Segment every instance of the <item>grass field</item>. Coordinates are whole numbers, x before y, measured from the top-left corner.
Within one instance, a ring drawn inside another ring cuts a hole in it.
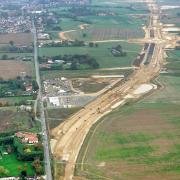
[[[170,70],[180,70],[180,50],[175,50],[171,51],[168,51],[168,58],[169,56],[168,60],[168,64],[165,66]]]
[[[19,103],[23,101],[24,102],[25,101],[29,101],[33,100],[33,97],[31,96],[19,96],[17,97],[12,97],[0,98],[0,103],[4,104],[8,103],[8,104],[13,106],[14,105]]]
[[[43,80],[47,79],[51,79],[60,77],[73,78],[87,78],[93,75],[126,75],[132,73],[132,70],[100,70],[96,69],[98,70],[68,70],[60,71],[56,70],[48,71],[43,71],[41,72],[41,76]]]
[[[163,179],[172,180],[180,178],[180,168],[179,164],[180,152],[180,145],[179,141],[180,131],[180,114],[179,110],[180,102],[180,88],[179,77],[174,74],[167,74],[159,76],[158,81],[162,84],[162,88],[137,103],[131,103],[115,110],[111,113],[103,118],[96,128],[94,127],[88,136],[90,138],[88,148],[84,146],[79,157],[79,162],[81,162],[84,157],[84,170],[82,170],[80,164],[77,169],[77,175],[81,175],[91,179],[106,179],[110,178],[115,180],[124,179],[142,180],[147,179]]]
[[[91,79],[86,78],[82,79],[74,79],[72,80],[72,84],[74,88],[79,90],[85,93],[94,93],[99,91],[106,87],[106,86],[110,84],[110,79],[108,82],[108,79],[104,80],[105,79]]]
[[[27,169],[27,175],[29,176],[33,176],[35,174],[34,170],[31,165],[31,162],[26,162],[18,161],[16,157],[16,154],[14,153],[6,155],[4,155],[2,157],[2,159],[0,159],[0,166],[2,166],[9,171],[8,176],[11,177],[17,177],[21,174],[20,173],[24,168],[25,166]],[[20,168],[21,170],[18,169]]]
[[[1,108],[0,109],[0,117],[3,117],[0,120],[0,125],[1,123],[0,130],[1,132],[5,132],[19,130],[27,130],[33,128],[34,128],[35,122],[32,122],[31,117],[28,112],[18,112],[16,107],[5,107]]]
[[[47,109],[46,114],[48,120],[49,126],[50,128],[54,128],[58,126],[59,124],[72,115],[76,112],[80,110],[82,108],[77,107],[75,108],[65,108],[51,109]]]
[[[99,47],[93,47],[93,48],[85,46],[86,47],[69,47],[41,48],[39,50],[39,55],[42,56],[48,56],[65,55],[84,54],[88,54],[96,59],[99,64],[100,64],[100,68],[108,68],[126,66],[130,66],[134,60],[141,49],[141,46],[139,45],[133,44],[129,44],[125,42],[121,42],[117,43],[118,42],[114,43],[103,43],[99,44]],[[123,57],[114,57],[111,52],[111,48],[117,46],[115,45],[121,44],[125,52],[126,51],[127,52],[127,56]]]
[[[164,17],[163,15],[162,22],[171,24],[175,24],[176,26],[180,27],[180,19],[178,15],[176,15],[180,12],[180,8],[175,8],[177,9],[170,9],[161,11],[166,15]],[[174,5],[177,5],[177,3],[176,1]],[[172,6],[172,1],[171,4]]]
[[[0,57],[2,58],[3,55],[8,55],[8,58],[13,58],[11,57],[15,58],[20,57],[31,56],[32,58],[33,54],[31,53],[15,53],[7,52],[9,53],[5,52],[0,52]]]
[[[144,33],[141,27],[147,22],[147,16],[148,11],[146,6],[142,3],[137,4],[127,3],[122,3],[117,2],[119,7],[112,6],[109,4],[103,4],[103,2],[100,2],[97,7],[93,2],[91,8],[95,11],[94,15],[81,16],[77,16],[76,20],[69,18],[59,18],[59,22],[56,26],[61,27],[62,31],[75,30],[77,31],[73,32],[67,33],[65,36],[71,39],[76,39],[88,41],[95,40],[122,39],[143,37]],[[54,11],[63,17],[63,14],[68,12],[68,7],[58,7],[50,9],[53,13]],[[47,27],[47,32],[50,32],[52,39],[57,38],[58,32],[52,33],[50,28]],[[79,26],[83,24],[88,24],[88,28],[85,30],[81,30]],[[111,13],[104,16],[98,15],[99,12],[108,12]],[[84,33],[86,33],[87,37],[83,37]],[[103,33],[99,33],[99,31],[102,32]]]
[[[123,14],[115,16],[88,16],[80,18],[79,21],[74,21],[70,19],[63,19],[60,25],[61,26],[63,27],[63,30],[77,30],[73,32],[66,33],[65,36],[71,39],[76,39],[90,41],[95,40],[99,40],[120,39],[126,39],[143,37],[144,33],[142,29],[142,25],[146,23],[146,16],[141,16],[143,17],[139,18],[133,15]],[[89,22],[88,28],[84,30],[80,30],[79,25],[83,24],[85,24],[80,21]],[[82,37],[84,33],[86,33],[86,37]]]

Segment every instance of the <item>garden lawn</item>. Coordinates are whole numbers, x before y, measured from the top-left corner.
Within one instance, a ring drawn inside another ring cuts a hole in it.
[[[2,166],[9,171],[8,177],[9,176],[14,177],[12,176],[16,177],[20,175],[21,170],[18,170],[18,168],[21,168],[23,171],[24,166],[28,165],[27,166],[27,174],[28,176],[32,176],[36,173],[35,172],[32,167],[31,164],[33,162],[25,162],[19,161],[16,159],[16,155],[15,153],[11,153],[13,154],[3,155],[2,159],[0,159],[0,166]]]

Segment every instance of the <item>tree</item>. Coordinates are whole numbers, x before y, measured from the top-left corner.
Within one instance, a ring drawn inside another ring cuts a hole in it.
[[[70,69],[73,70],[77,70],[77,66],[76,62],[72,62]]]
[[[19,179],[22,180],[26,180],[27,174],[26,170],[22,170],[24,171],[21,171]]]
[[[9,171],[2,166],[0,166],[0,177],[2,177],[9,174]]]
[[[93,47],[94,45],[93,41],[92,43],[91,41],[89,44],[89,47]]]
[[[8,55],[7,54],[3,54],[5,55],[2,55],[2,60],[7,60],[8,59]]]
[[[11,40],[10,42],[9,40],[9,44],[12,46],[14,46],[14,41]]]
[[[32,84],[33,90],[36,91],[40,88],[39,87],[36,81],[34,80],[33,79]]]
[[[43,174],[43,165],[42,167],[41,163],[39,159],[37,159],[33,161],[32,165],[35,169],[37,175]]]
[[[87,37],[87,34],[85,33],[83,33],[83,38]]]

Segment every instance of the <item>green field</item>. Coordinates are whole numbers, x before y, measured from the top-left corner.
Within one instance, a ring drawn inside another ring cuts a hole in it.
[[[180,103],[180,87],[179,76],[172,71],[171,73],[159,75],[158,81],[161,85],[160,89],[141,100],[137,103],[131,103],[117,109],[103,118],[101,120],[96,126],[94,126],[88,136],[89,141],[86,141],[78,159],[85,164],[77,166],[77,175],[81,175],[90,179],[111,179],[118,180],[119,178],[124,179],[131,179],[135,180],[144,179],[180,179],[180,168],[179,164],[180,152],[180,145],[179,141],[180,131],[180,113],[179,109]],[[171,55],[169,59],[173,58]]]
[[[178,15],[179,11],[180,13],[180,8],[175,8],[177,9],[172,9],[164,10],[162,11],[164,15],[165,13],[166,17],[162,18],[162,22],[165,23],[174,24],[179,27],[180,27],[179,17],[180,18]],[[176,6],[177,5],[176,1],[174,5]]]
[[[1,125],[0,128],[0,132],[4,132],[19,131],[26,131],[28,130],[34,132],[38,132],[40,128],[40,124],[38,121],[34,121],[32,120],[32,116],[30,113],[23,111],[18,110],[18,108],[14,106],[9,106],[11,107],[1,107],[0,110],[0,117],[2,117],[0,120]]]
[[[1,57],[6,54],[6,56],[7,54],[9,58],[16,57],[14,58],[19,57],[32,56],[34,55],[31,53],[13,53],[7,52],[9,53],[5,52],[0,52],[0,57]]]
[[[180,50],[175,50],[171,51],[168,51],[167,55],[168,53],[168,64],[165,66],[170,70],[180,70]]]
[[[82,108],[77,107],[75,108],[63,108],[51,109],[47,109],[46,112],[46,116],[48,120],[48,123],[50,128],[54,128],[58,126],[59,124],[72,115],[81,109]]]
[[[156,94],[136,104],[126,106],[116,110],[102,119],[103,123],[99,124],[95,132],[91,138],[88,150],[85,159],[84,172],[78,171],[82,176],[84,173],[87,178],[97,178],[102,176],[109,178],[117,179],[120,177],[123,179],[145,179],[150,176],[155,179],[163,179],[167,177],[172,177],[176,179],[180,178],[180,168],[178,160],[180,157],[180,146],[179,142],[180,128],[180,115],[179,111],[180,99],[172,99],[166,95],[162,97],[163,90],[161,90],[158,95]],[[180,83],[177,90],[180,91]],[[171,83],[170,79],[169,83]]]
[[[67,38],[89,41],[93,40],[106,39],[104,40],[113,39],[126,39],[127,37],[126,33],[122,33],[128,31],[129,35],[129,39],[130,38],[144,37],[144,33],[141,27],[147,23],[147,18],[146,14],[149,13],[147,7],[142,3],[133,5],[129,3],[120,3],[118,7],[111,6],[111,4],[103,4],[101,1],[100,6],[93,5],[87,8],[94,10],[94,14],[82,16],[77,16],[76,19],[70,18],[67,16],[72,13],[68,11],[71,8],[64,7],[50,8],[49,11],[57,13],[59,17],[58,22],[55,26],[60,28],[64,31],[72,30],[76,30],[75,32],[71,32],[66,34]],[[52,39],[58,38],[58,32],[51,32],[52,28],[47,26],[46,31],[50,33]],[[88,28],[85,30],[81,30],[79,26],[83,24],[88,24]],[[108,12],[111,14],[101,15],[97,14],[103,12]],[[87,37],[83,37],[84,33],[86,33]],[[98,33],[100,31],[105,31],[107,32]],[[141,13],[141,16],[135,16]],[[110,32],[107,33],[108,28]]]
[[[14,153],[6,155],[2,155],[2,159],[0,159],[0,166],[2,166],[9,171],[8,176],[13,177],[17,177],[21,174],[20,173],[24,168],[25,166],[27,169],[27,174],[28,176],[32,176],[36,173],[35,172],[31,165],[31,162],[26,162],[18,161],[16,157],[16,154]]]
[[[43,71],[41,72],[41,76],[43,80],[47,79],[51,79],[60,77],[73,78],[87,78],[93,75],[127,75],[133,72],[131,71],[133,70],[100,70],[102,71],[98,70],[65,70],[63,71],[54,70],[50,71]]]
[[[18,104],[22,102],[25,102],[33,100],[33,97],[31,96],[21,96],[17,97],[12,97],[0,98],[0,102],[4,104],[4,103],[8,103],[10,105]]]
[[[118,42],[115,43],[102,43],[98,45],[100,46],[96,48],[96,47],[91,48],[86,46],[84,47],[58,47],[44,48],[40,48],[39,51],[39,55],[42,56],[48,56],[65,55],[84,54],[88,54],[96,59],[96,61],[100,64],[100,68],[108,68],[117,67],[130,66],[135,59],[137,55],[140,51],[142,46],[134,44],[130,44],[123,42],[116,43]],[[115,45],[121,44],[125,52],[126,51],[127,52],[127,56],[123,57],[114,57],[111,52],[111,48],[117,46]]]

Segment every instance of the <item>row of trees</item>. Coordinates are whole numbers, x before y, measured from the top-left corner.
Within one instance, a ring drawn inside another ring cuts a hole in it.
[[[85,46],[85,43],[86,42],[77,40],[73,41],[66,41],[68,40],[65,41],[56,43],[54,42],[42,45],[44,46],[42,47],[80,47]]]
[[[12,41],[9,41],[9,45],[2,46],[0,49],[0,51],[6,52],[10,52],[23,53],[32,53],[33,51],[33,47],[31,46],[27,46],[19,47],[15,45],[14,41],[10,40]]]

